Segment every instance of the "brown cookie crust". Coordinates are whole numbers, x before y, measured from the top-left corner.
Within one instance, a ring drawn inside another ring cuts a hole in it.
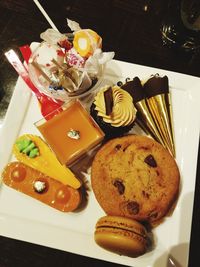
[[[180,179],[178,167],[174,159],[164,147],[152,139],[144,136],[129,135],[120,138],[116,138],[109,141],[97,152],[92,165],[91,180],[93,190],[97,200],[105,212],[109,215],[125,216],[140,221],[146,221],[151,223],[159,220],[166,215],[178,196]]]

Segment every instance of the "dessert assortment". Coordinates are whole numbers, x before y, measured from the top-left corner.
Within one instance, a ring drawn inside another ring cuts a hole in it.
[[[138,257],[149,251],[153,246],[150,237],[154,228],[163,221],[172,209],[178,197],[180,181],[180,174],[175,158],[171,102],[167,75],[162,77],[157,74],[151,76],[145,81],[136,77],[116,84],[101,86],[99,82],[103,77],[103,70],[107,61],[111,60],[114,54],[102,52],[102,38],[94,31],[90,29],[81,29],[78,23],[68,20],[68,26],[73,30],[71,34],[62,34],[50,29],[40,35],[44,41],[31,56],[29,62],[29,70],[30,78],[40,92],[48,96],[54,101],[63,101],[62,108],[56,109],[41,120],[33,123],[38,131],[38,135],[26,133],[18,137],[13,145],[13,154],[16,160],[6,165],[2,173],[3,183],[7,186],[34,198],[62,212],[76,211],[83,199],[82,190],[85,185],[79,176],[71,171],[74,164],[83,157],[88,157],[91,150],[95,149],[95,154],[91,162],[88,172],[91,176],[91,187],[95,197],[106,216],[95,218],[97,222],[94,231],[94,240],[101,247],[115,253],[132,257]],[[134,133],[134,126],[139,125],[146,135],[139,135]],[[83,96],[92,99],[88,103]]]

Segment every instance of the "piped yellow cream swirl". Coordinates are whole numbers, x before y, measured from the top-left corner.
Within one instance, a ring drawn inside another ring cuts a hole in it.
[[[95,109],[98,113],[98,116],[101,116],[105,122],[110,124],[114,127],[128,126],[129,125],[133,123],[136,117],[136,108],[134,107],[133,100],[130,94],[118,86],[114,86],[112,87],[113,99],[113,105],[112,112],[110,115],[106,115],[106,109],[104,95],[104,91],[108,90],[109,86],[105,86],[98,92],[94,100],[95,108]]]

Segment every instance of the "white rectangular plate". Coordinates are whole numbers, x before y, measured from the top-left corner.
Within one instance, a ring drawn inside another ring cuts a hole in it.
[[[171,217],[167,217],[165,221],[153,230],[155,246],[152,250],[140,257],[136,258],[132,258],[111,253],[99,247],[95,242],[93,236],[96,221],[105,214],[98,204],[91,189],[88,193],[88,204],[82,211],[75,213],[63,213],[53,209],[31,198],[5,186],[2,184],[0,191],[0,235],[34,243],[70,252],[125,265],[137,267],[147,267],[187,266],[188,258],[193,205],[195,184],[200,122],[199,118],[200,110],[199,100],[200,98],[200,78],[190,76],[154,68],[147,67],[113,60],[107,66],[104,83],[111,82],[124,81],[127,77],[132,78],[136,76],[142,79],[147,78],[153,74],[167,75],[169,79],[170,89],[172,96],[173,112],[177,158],[176,158],[181,174],[181,189],[179,198],[175,209]],[[12,146],[17,136],[26,133],[39,134],[33,123],[41,118],[38,104],[36,99],[21,79],[19,77],[5,119],[0,131],[0,171],[9,162],[13,160],[12,151]]]

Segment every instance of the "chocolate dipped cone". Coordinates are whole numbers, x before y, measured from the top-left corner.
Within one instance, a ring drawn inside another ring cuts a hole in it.
[[[165,146],[162,136],[161,136],[153,117],[149,110],[149,109],[145,100],[145,97],[144,90],[138,77],[136,77],[131,81],[130,81],[120,87],[122,88],[128,92],[133,98],[133,100],[134,104],[137,109],[137,118],[136,120],[139,126],[149,135],[153,137],[153,138],[164,146]]]
[[[144,84],[144,88],[146,96],[147,96],[146,101],[149,110],[153,117],[160,134],[165,146],[174,157],[175,155],[175,149],[173,131],[172,117],[171,104],[171,100],[169,90],[168,78],[167,76],[161,77],[158,75],[156,75],[152,77]]]

